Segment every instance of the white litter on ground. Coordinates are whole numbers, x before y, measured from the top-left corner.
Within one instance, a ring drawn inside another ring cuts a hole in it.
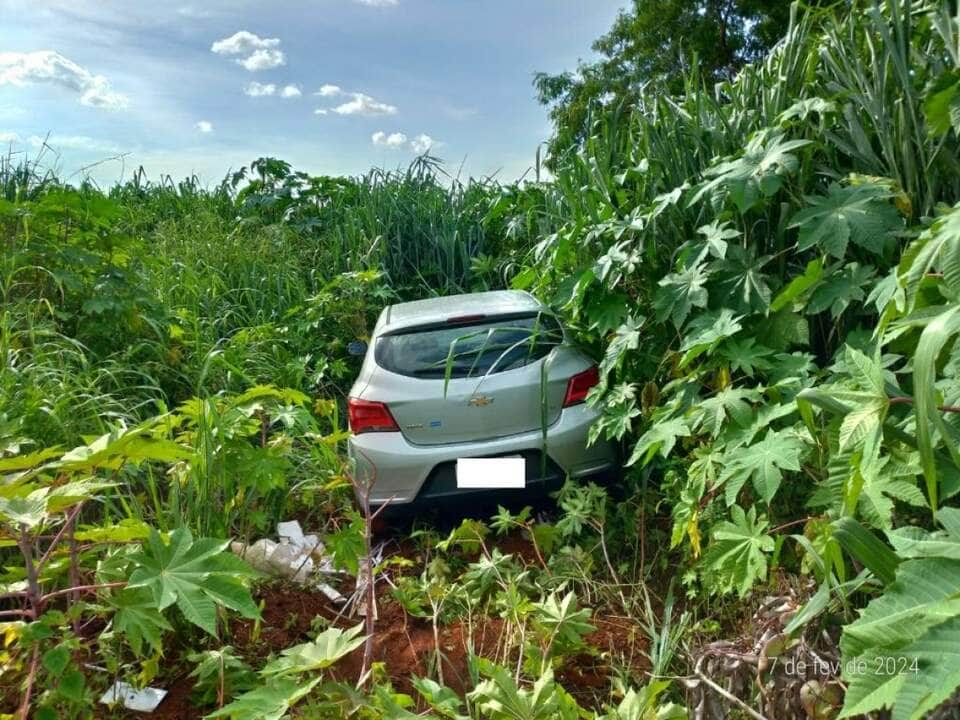
[[[149,687],[138,690],[126,682],[116,681],[99,699],[100,704],[113,705],[120,703],[126,708],[135,711],[149,713],[154,711],[167,694],[167,690]]]
[[[326,577],[345,574],[337,569],[318,536],[304,533],[297,520],[278,522],[277,529],[278,542],[263,537],[248,545],[240,542],[231,542],[230,549],[254,568],[269,575],[290,580],[299,584],[317,589],[334,603],[341,606],[340,614],[366,616],[366,572],[360,572],[354,591],[350,597],[346,597],[326,581]],[[385,543],[381,543],[371,553],[373,567],[379,566],[383,560]],[[367,557],[359,558],[360,568],[366,568]],[[375,602],[372,615],[376,618],[377,610]]]
[[[243,558],[255,569],[274,576],[291,580],[299,584],[315,587],[322,592],[334,603],[343,604],[348,599],[321,578],[326,575],[339,574],[330,557],[326,555],[325,547],[317,535],[305,535],[298,521],[293,520],[278,523],[277,528],[278,543],[264,537],[249,545],[233,541],[230,546],[232,551]]]

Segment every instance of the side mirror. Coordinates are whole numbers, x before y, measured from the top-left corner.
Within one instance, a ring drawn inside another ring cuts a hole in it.
[[[368,345],[366,342],[359,340],[355,340],[348,343],[347,348],[347,353],[352,356],[363,356],[367,353]]]

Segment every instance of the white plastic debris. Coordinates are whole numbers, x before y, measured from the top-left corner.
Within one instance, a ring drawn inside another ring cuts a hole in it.
[[[286,541],[295,545],[302,545],[304,541],[305,537],[301,527],[298,521],[294,520],[277,523],[277,534],[281,541]]]
[[[277,528],[278,537],[281,543],[287,543],[314,555],[317,560],[322,559],[325,548],[317,535],[313,534],[305,535],[298,521],[295,520],[278,523]]]
[[[347,598],[331,586],[328,584],[321,582],[317,584],[317,588],[334,603],[339,604],[347,603]]]
[[[234,553],[243,557],[246,562],[255,568],[263,572],[269,572],[269,564],[268,560],[278,544],[268,539],[261,539],[248,546],[240,542],[231,542],[230,547]]]
[[[268,559],[270,566],[274,569],[275,574],[285,576],[299,583],[306,583],[315,567],[310,554],[301,547],[280,542]]]
[[[167,694],[167,690],[149,687],[138,690],[126,682],[116,681],[99,699],[100,704],[113,705],[120,703],[126,708],[135,711],[149,713],[154,711]]]
[[[318,576],[336,574],[340,573],[333,565],[332,559],[325,554],[325,547],[316,534],[304,535],[298,520],[279,522],[276,529],[279,542],[264,538],[248,545],[238,542],[231,542],[231,551],[242,557],[255,569],[268,574],[288,579],[301,584],[308,584]],[[336,603],[346,603],[346,598],[329,585],[318,579],[315,584],[326,596]]]
[[[277,543],[267,539],[261,539],[246,547],[243,543],[235,542],[231,543],[231,551],[240,556],[254,568],[265,573],[303,583],[307,582],[314,569],[314,562],[309,554],[298,547],[285,543]]]

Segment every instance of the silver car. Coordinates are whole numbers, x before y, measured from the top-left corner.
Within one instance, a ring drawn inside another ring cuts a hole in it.
[[[595,364],[570,344],[564,330],[547,308],[525,291],[495,291],[434,298],[392,305],[382,310],[371,336],[360,373],[349,394],[348,405],[351,436],[348,449],[360,484],[370,484],[369,502],[373,507],[469,498],[498,489],[543,491],[559,487],[567,476],[578,478],[611,471],[617,465],[614,447],[603,441],[587,447],[588,430],[598,413],[584,403],[588,390],[599,382]]]

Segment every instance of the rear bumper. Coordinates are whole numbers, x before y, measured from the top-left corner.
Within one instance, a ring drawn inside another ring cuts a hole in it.
[[[564,409],[555,423],[547,428],[546,439],[540,430],[476,442],[435,445],[414,445],[407,441],[400,432],[374,432],[351,436],[348,445],[349,456],[355,464],[355,473],[359,483],[374,481],[369,503],[379,505],[389,501],[391,505],[407,504],[420,500],[442,500],[467,494],[457,490],[452,468],[458,458],[521,454],[527,458],[527,490],[551,489],[561,484],[566,476],[581,477],[613,469],[617,463],[615,450],[611,444],[601,441],[587,448],[587,437],[590,426],[597,417],[597,412],[583,403]]]

